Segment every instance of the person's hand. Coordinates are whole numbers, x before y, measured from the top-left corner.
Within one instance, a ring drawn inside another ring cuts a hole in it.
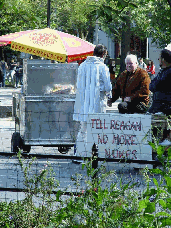
[[[111,107],[112,107],[112,98],[108,98],[107,103],[108,106]]]
[[[131,98],[129,97],[125,97],[124,100],[126,102],[131,102]]]

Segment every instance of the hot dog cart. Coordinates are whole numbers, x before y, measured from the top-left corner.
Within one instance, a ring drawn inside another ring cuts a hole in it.
[[[77,63],[52,63],[47,60],[29,60],[25,59],[23,62],[23,85],[21,89],[21,92],[13,94],[13,116],[15,120],[15,131],[12,136],[11,141],[11,152],[18,152],[19,148],[25,152],[29,152],[32,146],[58,147],[59,152],[64,153],[68,151],[73,146],[74,146],[79,127],[79,123],[73,120],[76,84],[78,65]]]

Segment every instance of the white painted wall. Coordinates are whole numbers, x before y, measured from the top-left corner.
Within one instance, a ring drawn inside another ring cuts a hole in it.
[[[110,58],[114,58],[115,52],[115,44],[113,40],[103,31],[102,30],[98,30],[98,43],[101,44],[105,45],[107,48]],[[94,39],[94,43],[95,45],[95,41]]]
[[[158,72],[160,67],[159,64],[158,58],[159,58],[160,53],[162,49],[160,49],[156,43],[152,43],[151,40],[152,42],[152,38],[148,38],[149,44],[149,60],[152,60],[154,63],[156,70],[156,76]]]

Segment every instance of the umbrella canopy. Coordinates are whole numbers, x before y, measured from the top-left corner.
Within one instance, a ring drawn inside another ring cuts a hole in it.
[[[12,41],[19,37],[23,35],[31,32],[32,31],[34,30],[26,30],[28,31],[23,31],[9,34],[1,36],[0,37],[0,46],[4,46],[12,43],[10,42]]]
[[[67,61],[70,62],[83,59],[93,54],[94,48],[96,46],[75,36],[62,32],[48,28],[44,28],[46,29],[29,30],[6,35],[0,37],[0,45],[6,45],[11,43],[11,48],[14,50],[23,52],[49,59],[54,60],[61,62],[65,62],[67,56]]]

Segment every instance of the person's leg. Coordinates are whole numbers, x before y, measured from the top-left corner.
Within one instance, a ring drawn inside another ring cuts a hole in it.
[[[163,135],[160,143],[159,144],[159,145],[166,146],[170,146],[171,145],[170,136],[171,131],[170,124],[169,126],[167,122],[167,127],[163,129]]]
[[[75,154],[76,156],[85,157],[87,156],[86,150],[87,140],[87,122],[81,122],[80,125],[80,129],[77,136],[76,143],[76,154]]]
[[[126,113],[130,114],[137,113],[146,113],[147,111],[146,106],[144,106],[140,104],[138,105],[137,103],[133,102],[122,102],[118,104],[119,113],[125,114]]]
[[[104,92],[100,92],[100,105],[101,113],[106,113],[107,103],[107,97]]]
[[[3,73],[2,80],[2,87],[5,87],[5,75]]]
[[[5,83],[6,75],[6,70],[3,71],[2,82],[2,87],[5,87]]]
[[[10,72],[9,70],[6,74],[6,78],[9,83],[9,81]]]
[[[134,113],[138,113],[143,114],[147,112],[148,108],[145,104],[140,102],[141,103],[135,103],[131,102],[130,107],[130,108],[133,112]]]
[[[14,81],[14,77],[15,71],[13,70],[11,70],[11,83],[15,82]]]
[[[20,77],[16,76],[16,89],[18,86],[19,78]]]
[[[20,85],[24,84],[22,82],[22,76],[19,76]]]

